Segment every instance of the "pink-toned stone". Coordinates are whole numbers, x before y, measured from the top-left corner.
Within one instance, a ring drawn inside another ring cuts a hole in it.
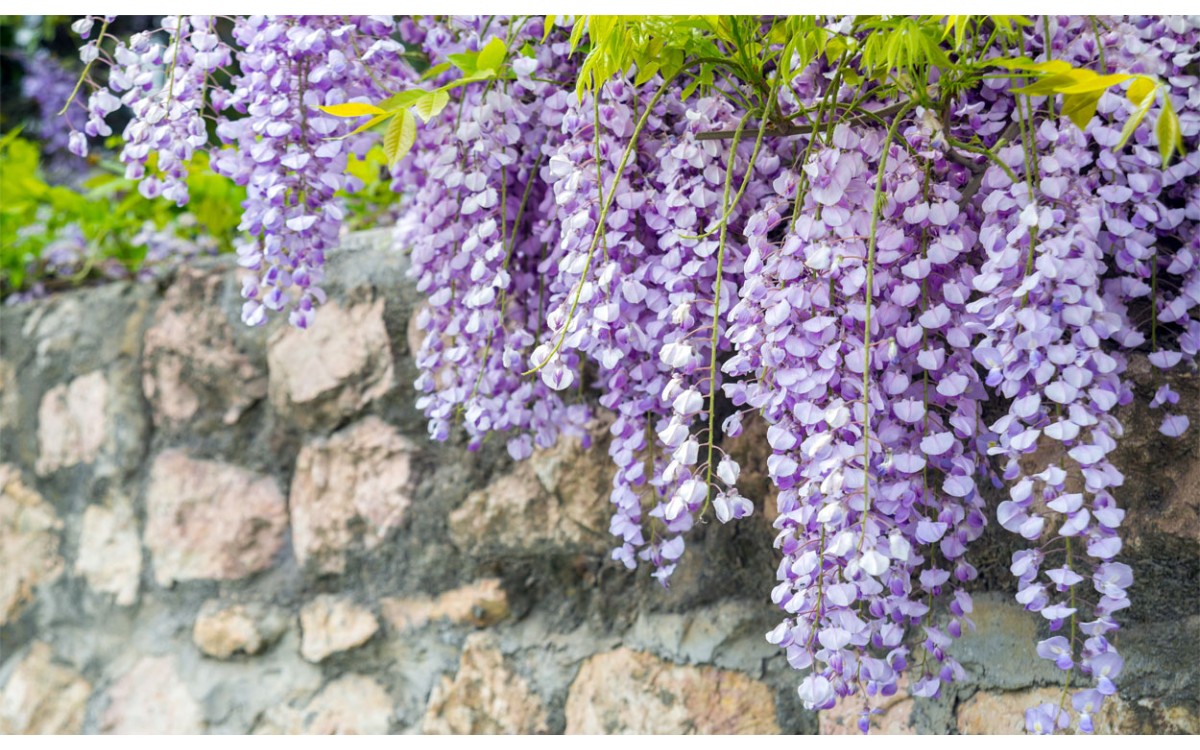
[[[108,417],[109,385],[103,373],[95,371],[51,388],[43,397],[38,411],[38,437],[39,453],[36,465],[37,474],[45,475],[62,468],[94,462],[103,447],[108,429]]]
[[[107,505],[89,505],[84,511],[77,559],[74,566],[74,574],[84,576],[93,590],[114,595],[117,604],[127,606],[136,602],[142,562],[142,551],[136,520],[132,506],[126,498],[119,497]]]
[[[528,460],[518,463],[511,473],[496,478],[485,488],[468,495],[460,507],[451,512],[449,519],[451,540],[461,549],[521,550],[545,548],[606,553],[612,546],[608,528],[610,512],[608,499],[611,488],[611,467],[603,451],[584,449],[578,439],[562,439],[554,448],[536,450]]]
[[[0,626],[13,621],[33,598],[36,587],[55,581],[63,571],[63,560],[59,553],[59,531],[63,524],[50,505],[37,493],[23,483],[19,469],[11,465],[0,465]]]
[[[394,710],[391,699],[385,689],[376,681],[363,675],[349,674],[330,682],[303,708],[286,705],[277,706],[267,711],[254,729],[254,734],[292,734],[365,735],[384,734],[389,731]]]
[[[311,425],[326,420],[336,421],[351,415],[392,388],[394,384],[394,366],[389,337],[383,319],[384,301],[380,299],[373,302],[344,306],[334,302],[323,305],[311,328],[306,330],[283,326],[271,336],[268,347],[269,394],[272,405],[301,425]]]
[[[455,679],[444,678],[433,690],[420,727],[424,734],[531,734],[547,732],[547,718],[545,706],[525,680],[508,666],[493,636],[486,633],[474,633],[466,639]]]
[[[146,331],[142,364],[143,391],[151,405],[155,425],[177,426],[192,419],[202,408],[205,415],[218,416],[225,425],[235,424],[248,408],[267,394],[267,377],[236,345],[233,329],[219,303],[224,274],[184,268],[166,293],[157,313],[155,323]]]
[[[217,659],[227,659],[238,653],[253,655],[260,653],[286,630],[286,622],[283,613],[273,608],[255,603],[245,604],[226,604],[214,599],[204,602],[193,626],[193,641],[204,654]]]
[[[410,462],[413,445],[394,428],[373,415],[330,437],[312,440],[302,448],[298,457],[290,494],[293,546],[297,559],[302,565],[311,562],[319,571],[340,573],[344,570],[347,550],[358,541],[368,551],[383,542],[389,532],[403,523],[409,505],[412,480]]]
[[[36,640],[27,655],[17,664],[0,694],[0,735],[79,734],[85,718],[86,704],[91,694],[91,685],[74,670],[54,663],[52,650],[49,644]]]
[[[780,731],[776,718],[774,694],[768,686],[739,672],[713,668],[678,665],[649,654],[623,647],[590,657],[582,666],[570,689],[565,706],[567,734],[774,734]]]
[[[165,587],[175,581],[198,579],[238,579],[267,568],[283,544],[288,512],[282,495],[274,479],[229,464],[191,458],[181,451],[171,450],[161,454],[154,460],[147,492],[145,542],[152,556],[156,581]]]
[[[914,700],[909,694],[907,677],[901,677],[898,690],[891,696],[878,695],[867,698],[867,705],[880,713],[872,713],[870,717],[870,734],[879,735],[917,734],[911,723]],[[843,700],[834,708],[818,712],[819,733],[823,735],[857,735],[861,734],[858,724],[863,706],[862,701],[856,698]]]
[[[433,621],[444,619],[456,624],[468,623],[477,627],[485,627],[505,619],[509,614],[508,600],[499,579],[487,578],[443,593],[435,597],[423,596],[404,598],[386,598],[379,601],[383,616],[394,630],[402,631],[420,628]]]
[[[302,633],[301,654],[308,661],[317,663],[331,655],[356,648],[367,642],[379,629],[378,620],[370,610],[345,597],[330,595],[321,595],[306,604],[299,613]]]
[[[960,734],[1023,734],[1025,730],[1024,710],[1044,702],[1058,703],[1062,693],[1060,688],[1039,688],[1027,690],[1001,692],[979,691],[959,706],[956,717],[958,730]]]
[[[201,734],[205,727],[201,706],[191,694],[179,675],[173,656],[142,658],[110,687],[107,693],[109,703],[100,720],[100,732],[106,734]]]
[[[960,705],[957,714],[957,725],[960,734],[1021,734],[1025,732],[1025,710],[1043,703],[1059,704],[1063,696],[1062,687],[1047,687],[1004,692],[994,691],[979,691]],[[1135,703],[1127,701],[1118,694],[1106,699],[1100,711],[1093,717],[1094,733],[1102,735],[1119,735],[1179,733],[1195,734],[1200,727],[1200,720],[1195,709],[1182,704],[1166,707],[1156,700],[1144,699]],[[1070,692],[1067,697],[1069,711]]]

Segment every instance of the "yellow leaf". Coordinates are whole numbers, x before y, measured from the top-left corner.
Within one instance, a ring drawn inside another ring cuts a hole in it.
[[[351,102],[326,106],[320,106],[317,108],[328,114],[338,117],[357,117],[365,115],[376,115],[383,114],[384,110],[377,106],[371,104]]]
[[[1127,91],[1127,99],[1132,103],[1139,106],[1145,99],[1153,93],[1156,87],[1156,83],[1148,77],[1142,76],[1138,76],[1131,84]]]
[[[1089,77],[1073,85],[1057,89],[1060,94],[1083,94],[1097,91],[1102,92],[1113,85],[1120,83],[1133,77],[1127,74],[1110,74],[1108,75]]]
[[[1012,93],[1017,93],[1032,96],[1051,96],[1060,92],[1064,89],[1085,82],[1089,79],[1097,77],[1093,72],[1085,70],[1072,70],[1063,74],[1047,76],[1023,87],[1012,89]]]

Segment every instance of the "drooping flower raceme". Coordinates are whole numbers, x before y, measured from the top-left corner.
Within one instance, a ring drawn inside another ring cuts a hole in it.
[[[1045,625],[1035,652],[1065,672],[1065,700],[1029,708],[1027,731],[1090,730],[1125,665],[1112,637],[1134,576],[1121,555],[1120,469],[1110,459],[1123,433],[1115,409],[1134,397],[1126,376],[1130,356],[1145,356],[1155,368],[1193,367],[1200,342],[1200,87],[1192,73],[1200,32],[1188,18],[1036,19],[1013,42],[1037,63],[1155,75],[1178,120],[1183,153],[1164,166],[1151,118],[1120,136],[1142,99],[1117,87],[1097,98],[1095,115],[1080,130],[1055,100],[991,75],[932,108],[901,98],[855,109],[875,85],[851,86],[835,56],[819,55],[789,72],[766,65],[762,90],[721,80],[696,91],[689,77],[628,70],[580,91],[571,84],[582,65],[567,32],[528,18],[237,17],[229,36],[210,17],[186,16],[116,47],[107,85],[90,97],[87,135],[105,135],[105,117],[123,103],[133,111],[122,159],[147,193],[184,201],[180,170],[195,149],[211,148],[213,169],[248,187],[239,260],[246,268],[244,320],[255,325],[285,308],[293,325],[308,326],[320,301],[323,263],[343,224],[337,193],[358,188],[345,165],[379,138],[317,108],[349,102],[382,103],[402,89],[452,86],[448,106],[423,114],[410,155],[392,166],[401,207],[395,235],[427,304],[419,310],[418,401],[435,440],[462,424],[472,449],[499,432],[516,460],[569,434],[586,440],[594,402],[610,412],[614,560],[632,569],[644,560],[667,586],[697,522],[745,519],[757,505],[737,488],[741,467],[720,445],[757,413],[771,450],[766,469],[777,491],[775,585],[764,587],[784,616],[767,637],[803,675],[798,696],[813,710],[898,690],[905,675],[915,696],[935,697],[964,675],[952,643],[972,627],[973,546],[991,520],[1028,543],[1010,560],[1019,602]],[[1190,434],[1178,394],[1165,385],[1153,398],[1166,437]],[[503,75],[459,78],[496,43],[504,49]],[[817,125],[786,133],[772,118],[815,118]],[[204,116],[216,116],[219,145],[207,144]],[[830,18],[828,30],[857,35],[854,24]],[[102,55],[94,38],[83,58]]]

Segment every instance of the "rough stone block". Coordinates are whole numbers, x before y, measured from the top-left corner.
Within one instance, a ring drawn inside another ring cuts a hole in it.
[[[287,521],[287,511],[283,496],[274,480],[233,465],[213,461],[194,459],[179,451],[171,450],[161,454],[154,460],[147,492],[145,541],[153,559],[155,580],[165,587],[173,582],[197,579],[237,580],[267,568],[283,544]]]
[[[314,663],[322,661],[333,654],[357,648],[367,642],[379,629],[378,620],[370,610],[344,597],[323,594],[305,605],[300,612],[300,621],[302,633],[301,654],[307,660]]]
[[[332,301],[322,307],[311,329],[301,330],[289,326],[279,328],[271,337],[268,344],[269,396],[274,407],[289,420],[304,427],[333,424],[358,412],[367,404],[388,392],[394,386],[394,365],[389,336],[383,320],[384,301],[380,299],[373,302],[346,306]]]
[[[465,641],[458,671],[454,679],[444,678],[433,690],[420,728],[427,734],[532,734],[547,732],[546,710],[541,700],[524,679],[507,664],[494,638],[486,633],[475,633]]]
[[[775,713],[774,693],[768,686],[741,673],[720,669],[672,664],[649,654],[622,648],[590,657],[583,665],[571,686],[566,705],[566,731],[570,734],[771,734],[780,732]]]
[[[10,465],[0,465],[0,626],[14,620],[33,598],[36,587],[56,580],[63,571],[63,561],[59,553],[61,521],[52,508],[40,495],[23,483],[18,468]]]
[[[409,506],[412,480],[410,461],[413,445],[394,428],[376,417],[369,417],[327,438],[318,438],[305,445],[298,456],[290,493],[293,547],[298,561],[303,565],[311,562],[319,571],[340,573],[344,570],[347,550],[358,540],[368,551],[378,546],[390,531],[402,524]]]
[[[81,731],[85,717],[86,705],[92,690],[91,686],[80,674],[69,668],[54,663],[51,645],[37,640],[11,674],[0,695],[0,734],[77,734]]]
[[[136,602],[142,562],[142,549],[133,507],[126,498],[120,497],[105,505],[89,505],[84,511],[78,553],[74,566],[74,574],[84,576],[93,590],[114,595],[117,605],[128,606]]]
[[[260,653],[283,634],[287,627],[285,615],[275,608],[255,603],[245,604],[227,604],[215,599],[206,602],[202,607],[193,626],[193,641],[203,653],[217,659],[227,659],[238,653],[253,655]]]

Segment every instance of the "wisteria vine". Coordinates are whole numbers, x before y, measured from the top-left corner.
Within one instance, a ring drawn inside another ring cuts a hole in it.
[[[810,710],[897,691],[905,675],[913,695],[933,697],[964,676],[951,645],[971,624],[972,546],[991,520],[1028,542],[1011,560],[1020,604],[1044,620],[1050,634],[1035,649],[1064,672],[1062,699],[1027,711],[1029,732],[1088,731],[1124,666],[1111,638],[1133,578],[1121,555],[1120,469],[1108,459],[1123,432],[1114,410],[1134,397],[1124,372],[1135,352],[1159,368],[1194,367],[1200,342],[1200,20],[1194,17],[1042,18],[744,17],[684,21],[627,19],[182,16],[126,41],[110,37],[104,16],[80,20],[89,118],[69,143],[80,154],[122,104],[131,112],[120,157],[146,194],[187,202],[184,167],[199,148],[211,151],[213,170],[247,187],[238,260],[246,268],[244,321],[257,326],[276,310],[306,328],[323,300],[322,267],[344,221],[337,193],[359,188],[345,163],[382,140],[402,210],[395,234],[422,294],[419,402],[438,441],[461,424],[474,448],[499,431],[517,460],[567,434],[587,438],[587,388],[612,415],[614,559],[669,583],[693,526],[713,517],[722,524],[753,514],[755,502],[738,492],[739,464],[720,447],[755,412],[767,423],[768,473],[778,492],[776,602],[784,618],[767,636],[800,671],[799,696]],[[1178,437],[1191,427],[1167,385],[1155,395],[1163,435]],[[984,486],[1003,488],[1008,498],[990,508]]]

